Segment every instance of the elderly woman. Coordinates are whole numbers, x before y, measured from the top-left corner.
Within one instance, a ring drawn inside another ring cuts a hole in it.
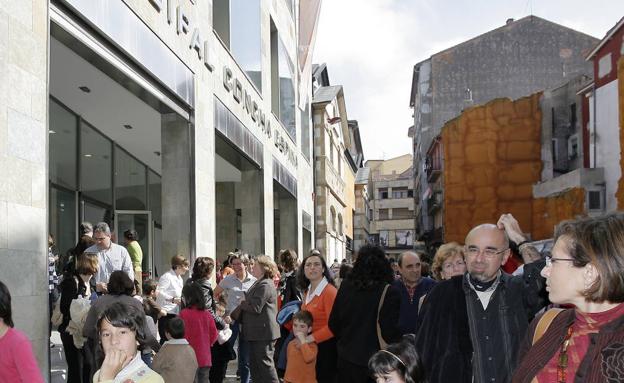
[[[256,258],[251,272],[257,280],[249,289],[238,307],[231,313],[231,317],[241,323],[241,331],[249,345],[249,361],[251,376],[255,382],[270,383],[280,383],[273,363],[273,357],[275,340],[279,338],[280,334],[279,326],[276,321],[277,309],[277,293],[273,280],[277,268],[274,262],[267,256],[262,255]]]
[[[400,340],[401,334],[398,326],[400,299],[398,291],[389,287],[394,280],[393,272],[383,250],[375,246],[365,245],[359,249],[353,269],[348,278],[342,283],[335,300],[329,320],[329,327],[337,339],[338,361],[338,369],[337,382],[354,383],[371,382],[368,372],[368,362],[371,356],[384,347],[384,343],[393,343]]]
[[[598,218],[589,218],[564,222],[557,227],[552,255],[546,258],[546,267],[541,271],[547,282],[547,289],[550,300],[554,303],[573,307],[564,310],[552,309],[533,321],[519,352],[520,363],[513,377],[513,382],[624,382],[624,280],[621,273],[624,268],[624,213],[614,213]]]
[[[444,244],[437,250],[433,260],[432,270],[434,278],[439,281],[449,279],[454,276],[459,275],[463,275],[466,271],[466,265],[464,259],[463,247],[455,242],[449,242],[451,243]]]

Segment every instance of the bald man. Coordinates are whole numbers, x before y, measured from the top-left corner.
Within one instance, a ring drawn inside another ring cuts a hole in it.
[[[425,298],[419,317],[416,344],[429,375],[429,383],[463,383],[510,382],[516,359],[519,342],[523,339],[530,320],[547,303],[540,292],[544,289],[545,281],[540,272],[545,264],[543,260],[525,264],[523,276],[512,276],[503,272],[500,267],[510,258],[509,235],[517,236],[517,221],[510,215],[503,215],[497,225],[485,224],[474,227],[467,235],[465,241],[465,257],[468,273],[437,284]]]

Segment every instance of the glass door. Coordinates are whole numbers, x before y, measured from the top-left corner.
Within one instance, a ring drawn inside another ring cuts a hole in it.
[[[143,275],[143,279],[152,278],[153,274],[152,240],[153,234],[151,215],[151,211],[116,210],[116,233],[119,240],[119,244],[124,245],[124,240],[123,233],[129,229],[133,229],[137,231],[138,235],[138,241],[143,253],[142,267]]]

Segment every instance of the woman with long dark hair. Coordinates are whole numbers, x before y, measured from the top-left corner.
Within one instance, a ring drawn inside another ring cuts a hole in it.
[[[324,259],[318,250],[312,250],[308,256],[304,259],[297,273],[297,283],[300,291],[304,291],[301,309],[308,311],[312,314],[313,320],[312,332],[307,340],[317,343],[318,348],[316,367],[316,375],[318,383],[334,382],[336,371],[336,344],[334,336],[328,325],[328,320],[333,307],[337,292],[331,273]]]
[[[368,373],[368,361],[373,354],[382,348],[383,343],[392,343],[400,340],[401,336],[398,326],[400,299],[396,290],[387,287],[394,281],[393,272],[383,250],[379,247],[367,245],[360,248],[352,271],[347,279],[343,281],[337,295],[329,320],[329,327],[337,339],[338,361],[338,374],[337,381],[351,383],[373,382]]]

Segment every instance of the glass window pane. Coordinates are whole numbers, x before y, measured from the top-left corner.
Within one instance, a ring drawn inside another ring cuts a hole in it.
[[[161,177],[156,173],[150,170],[149,171],[149,209],[152,213],[152,220],[158,223],[162,223],[162,207],[161,203],[162,197],[162,186]]]
[[[311,135],[310,128],[311,124],[310,107],[309,103],[305,105],[305,110],[301,110],[301,150],[304,156],[308,160],[310,160],[311,153],[311,147],[310,143],[311,139]]]
[[[83,213],[83,221],[90,222],[94,224],[101,222],[106,222],[109,226],[113,227],[112,213],[112,209],[110,207],[106,207],[90,203],[86,201],[82,201]]]
[[[112,145],[111,141],[102,135],[85,122],[81,123],[81,151],[80,155],[81,171],[81,190],[84,195],[108,205],[112,205],[112,164],[111,155]]]
[[[261,38],[261,23],[260,0],[230,0],[230,49],[232,54],[240,66],[247,74],[261,93],[262,87],[261,72],[262,68],[261,63],[262,58],[261,49],[262,45]]]
[[[141,163],[132,157],[118,146],[115,151],[115,174],[116,210],[146,210],[147,205],[146,200],[147,196],[146,183],[146,167]]]
[[[288,55],[287,51],[280,37],[278,51],[279,59],[278,63],[279,69],[279,94],[280,98],[279,103],[279,119],[293,139],[296,137],[295,112],[295,99],[294,84],[293,80],[294,66]]]
[[[76,230],[77,226],[76,219],[76,210],[75,193],[51,187],[49,193],[49,226],[50,234],[55,238],[55,247],[56,253],[63,255],[70,249],[74,247],[76,242]]]
[[[49,177],[51,182],[68,188],[74,190],[77,188],[76,174],[77,117],[52,99],[50,99],[49,120]]]

